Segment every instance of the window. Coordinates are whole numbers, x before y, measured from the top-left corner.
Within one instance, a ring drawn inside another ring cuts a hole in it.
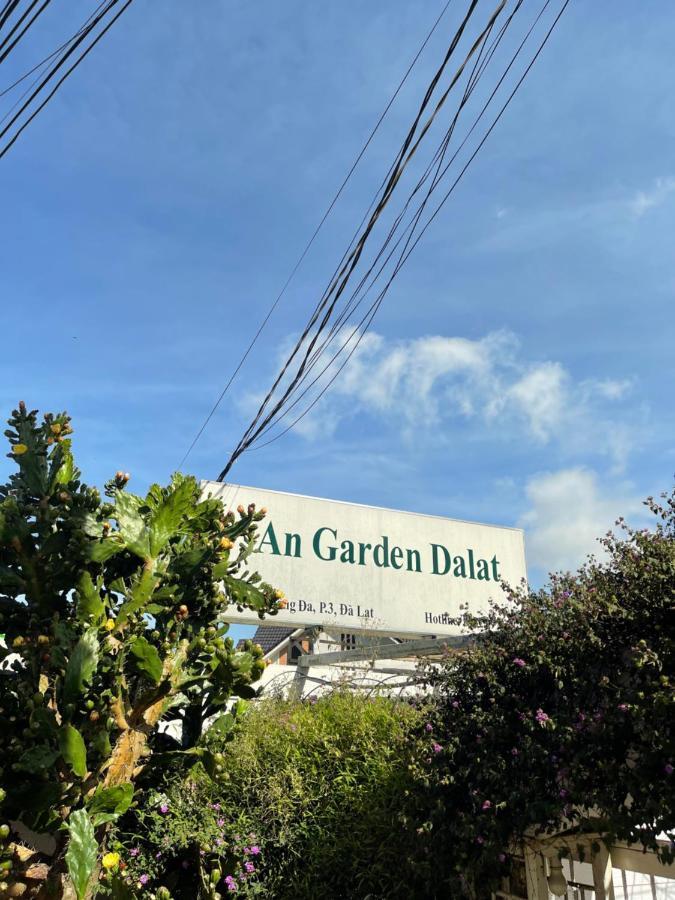
[[[348,650],[356,648],[356,635],[348,633],[340,633],[340,646],[341,650]]]

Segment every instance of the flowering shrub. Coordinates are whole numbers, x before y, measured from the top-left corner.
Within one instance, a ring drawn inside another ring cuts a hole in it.
[[[418,837],[406,812],[415,791],[411,766],[427,744],[413,736],[423,721],[423,712],[404,702],[338,692],[310,704],[269,698],[248,707],[226,749],[218,736],[207,735],[207,743],[213,753],[224,751],[224,779],[216,783],[195,771],[186,778],[169,777],[151,807],[135,810],[118,822],[115,837],[135,879],[140,871],[150,874],[148,890],[160,881],[169,886],[173,897],[194,900],[198,883],[202,897],[209,897],[209,878],[215,878],[214,890],[224,896],[280,898],[389,898],[425,897],[424,880],[417,880]],[[166,815],[161,813],[161,801],[169,807]]]
[[[99,864],[106,878],[118,875],[125,861],[112,846],[104,855],[106,828],[132,805],[141,772],[148,783],[154,763],[200,758],[209,774],[219,778],[220,762],[198,743],[206,718],[220,714],[213,727],[222,736],[232,728],[233,715],[223,711],[231,695],[249,696],[264,666],[260,647],[237,652],[218,618],[229,603],[256,609],[261,616],[277,610],[279,593],[242,568],[254,545],[256,525],[265,512],[240,508],[237,515],[224,510],[219,500],[201,498],[197,481],[176,474],[166,489],[154,484],[144,498],[125,491],[129,476],[119,472],[106,486],[107,500],[82,483],[71,452],[69,416],[47,414],[42,423],[22,403],[9,420],[10,457],[19,469],[0,490],[0,632],[4,632],[6,645],[0,652],[5,670],[0,681],[0,711],[7,726],[0,731],[0,800],[3,816],[53,836],[57,850],[47,862],[22,851],[7,824],[0,826],[0,891],[31,897],[49,875],[51,897],[65,889],[61,871],[67,868],[77,898],[93,893]],[[166,714],[183,723],[180,741],[157,733]]]
[[[508,870],[510,847],[534,832],[600,835],[606,842],[629,841],[656,851],[656,838],[663,830],[675,839],[675,796],[673,727],[675,706],[673,692],[675,568],[675,492],[660,505],[650,499],[647,504],[658,520],[654,531],[628,529],[620,519],[623,535],[606,535],[607,562],[590,561],[576,574],[554,575],[548,588],[536,592],[512,591],[508,607],[495,606],[485,619],[464,619],[469,630],[484,633],[470,649],[448,658],[441,670],[428,674],[440,697],[430,733],[436,743],[429,764],[429,789],[418,797],[420,823],[433,837],[424,853],[445,862],[447,896],[471,896],[474,884],[486,884]],[[675,858],[672,844],[658,849],[665,862]]]

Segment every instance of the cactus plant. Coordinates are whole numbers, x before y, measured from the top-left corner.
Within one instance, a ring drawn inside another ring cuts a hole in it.
[[[257,522],[265,515],[252,506],[227,513],[219,500],[203,498],[196,479],[175,474],[168,487],[152,486],[143,498],[125,490],[130,476],[120,471],[105,486],[105,497],[82,482],[72,454],[70,416],[46,414],[42,422],[21,403],[8,422],[9,456],[19,468],[0,489],[0,632],[5,635],[0,682],[0,791],[2,819],[54,836],[56,843],[45,884],[31,883],[26,871],[36,871],[35,858],[21,861],[11,828],[0,828],[0,866],[7,891],[30,896],[43,891],[93,897],[106,826],[132,804],[139,774],[153,765],[160,751],[197,755],[203,752],[197,745],[205,721],[215,719],[214,727],[224,732],[231,728],[234,714],[225,711],[232,696],[250,697],[264,666],[259,646],[237,651],[221,618],[229,604],[255,609],[261,618],[279,608],[274,590],[243,568],[255,545]],[[161,722],[169,717],[182,723],[182,740],[157,739]],[[206,757],[205,766],[217,778],[218,762]]]

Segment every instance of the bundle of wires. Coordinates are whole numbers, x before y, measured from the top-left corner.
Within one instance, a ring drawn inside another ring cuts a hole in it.
[[[444,58],[430,81],[412,123],[383,180],[330,279],[254,417],[230,455],[217,480],[224,481],[234,463],[243,453],[269,445],[291,430],[323,396],[360,345],[393,282],[487,140],[537,60],[570,0],[503,0],[479,22],[479,0],[471,0],[449,42]],[[437,141],[415,182],[410,185],[406,198],[388,222],[384,220],[414,160],[426,151],[432,137]],[[477,103],[470,103],[479,85],[490,80]],[[502,53],[507,35],[513,36],[507,54]],[[461,137],[455,135],[468,116],[472,113]],[[523,28],[513,37],[517,24],[527,17]]]
[[[103,0],[73,34],[54,50],[32,66],[6,87],[0,89],[0,102],[10,107],[5,110],[0,105],[0,159],[4,156],[28,126],[52,98],[70,75],[82,62],[131,4],[132,0]],[[50,0],[7,0],[0,10],[0,74],[6,69],[8,58],[26,38],[40,16],[52,1]]]

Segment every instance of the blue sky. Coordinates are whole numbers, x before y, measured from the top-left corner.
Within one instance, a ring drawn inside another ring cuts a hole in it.
[[[477,160],[396,281],[355,364],[298,432],[239,461],[231,480],[282,490],[524,527],[532,576],[578,563],[619,513],[640,517],[640,498],[670,487],[675,464],[673,445],[675,187],[672,42],[675,8],[656,0],[594,4],[573,0],[549,45]],[[3,347],[0,398],[7,414],[20,398],[42,410],[68,408],[74,418],[79,459],[89,482],[101,484],[115,469],[129,470],[137,491],[174,470],[438,12],[441,0],[308,2],[137,0],[0,164]],[[188,469],[201,477],[215,477],[247,422],[255,399],[269,384],[284,350],[309,314],[389,163],[462,7],[456,3],[429,46],[232,392],[189,459]],[[54,11],[10,71],[3,65],[1,86],[62,40],[92,7],[75,1]]]

